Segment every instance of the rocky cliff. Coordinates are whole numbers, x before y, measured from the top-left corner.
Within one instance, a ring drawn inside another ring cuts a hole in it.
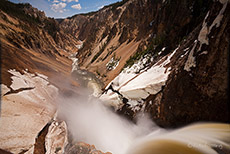
[[[175,41],[174,37],[178,37],[180,33],[175,33],[178,35],[170,34],[163,43],[163,48],[154,56],[150,53],[143,57],[131,67],[125,69],[106,87],[106,92],[102,97],[103,100],[112,100],[114,105],[121,114],[125,114],[129,118],[133,119],[138,112],[146,112],[150,114],[156,123],[164,127],[175,127],[196,121],[216,121],[229,122],[229,113],[227,101],[228,65],[229,39],[229,1],[218,1],[210,3],[210,6],[202,7],[203,13],[196,17],[192,16],[197,20],[197,26],[191,16],[188,16],[187,21],[188,25],[180,27],[187,29],[183,36],[183,40],[178,42],[174,42],[174,46],[170,46],[171,38]],[[186,11],[194,11],[191,5]],[[179,14],[173,18],[181,17]],[[155,49],[149,51],[157,51],[157,46]],[[191,20],[193,24],[188,24]],[[198,22],[201,18],[201,22]]]
[[[166,55],[167,53],[176,48],[179,43],[188,36],[190,32],[202,22],[202,20],[207,12],[211,3],[210,1],[162,1],[140,0],[138,1],[134,0],[124,1],[107,6],[96,12],[86,14],[76,15],[61,22],[61,26],[65,29],[66,32],[70,32],[75,35],[84,42],[84,46],[78,53],[78,55],[82,68],[86,68],[91,71],[96,72],[108,84],[123,68],[131,65],[142,56],[150,52],[155,59],[157,54],[164,46],[166,49],[162,54]]]
[[[4,0],[1,0],[1,12],[0,16],[1,24],[1,42],[2,70],[2,83],[3,83],[9,86],[10,82],[9,83],[10,75],[5,70],[13,69],[22,70],[27,68],[29,71],[34,72],[33,69],[35,68],[41,71],[50,72],[58,72],[51,68],[52,63],[51,61],[49,67],[46,66],[49,60],[56,62],[59,61],[64,63],[71,64],[71,61],[67,59],[69,53],[73,53],[77,48],[77,41],[71,35],[65,34],[60,29],[57,21],[53,19],[46,17],[43,12],[39,11],[28,4],[21,4],[17,5]]]
[[[143,111],[152,114],[152,119],[162,126],[173,127],[196,121],[221,121],[228,122],[229,112],[227,108],[228,56],[229,46],[229,1],[193,1],[185,0],[177,1],[127,0],[107,6],[96,12],[85,14],[76,15],[61,22],[61,26],[65,31],[73,34],[83,41],[84,45],[78,52],[77,57],[79,58],[81,67],[93,72],[99,77],[108,85],[102,99],[112,103],[118,111],[132,119],[138,111]]]

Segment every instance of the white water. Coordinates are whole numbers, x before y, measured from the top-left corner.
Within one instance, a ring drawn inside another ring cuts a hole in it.
[[[203,154],[218,154],[213,148],[218,150],[222,150],[223,148],[228,149],[230,148],[230,124],[206,123],[198,123],[196,124],[190,125],[180,129],[175,130],[167,131],[163,133],[150,133],[149,135],[145,136],[141,139],[137,140],[129,149],[129,153],[136,154],[177,154],[181,153]]]
[[[86,100],[88,99],[81,97],[83,98],[68,98],[62,99],[65,103],[61,105],[59,112],[59,116],[65,117],[67,122],[68,128],[72,134],[74,139],[77,141],[82,141],[91,144],[95,145],[97,149],[106,152],[111,152],[114,154],[124,154],[135,138],[145,135],[151,132],[155,128],[154,124],[147,119],[142,119],[141,116],[137,126],[132,123],[114,113],[112,110],[105,106],[100,102],[96,99]]]
[[[110,152],[114,154],[136,154],[171,153],[179,151],[182,149],[182,153],[194,153],[200,151],[200,153],[214,154],[216,152],[210,147],[213,146],[217,148],[229,147],[230,131],[229,125],[213,124],[199,124],[193,125],[177,130],[167,130],[161,129],[145,116],[138,116],[137,125],[119,116],[97,99],[84,96],[81,97],[77,97],[59,98],[60,105],[59,115],[66,120],[69,129],[75,141],[80,141],[97,146],[96,148],[104,152]],[[170,150],[165,152],[165,148]]]
[[[84,142],[96,146],[97,149],[106,152],[110,152],[114,154],[202,154],[200,153],[209,154],[215,154],[217,153],[213,148],[221,150],[223,148],[230,149],[230,124],[204,123],[194,124],[180,129],[172,130],[168,130],[162,129],[155,125],[147,116],[139,115],[136,124],[133,123],[117,115],[113,110],[106,106],[96,98],[92,96],[92,91],[90,95],[86,87],[81,89],[80,96],[60,96],[57,102],[59,102],[59,109],[58,113],[61,118],[66,120],[68,128],[75,142]],[[92,87],[95,93],[99,87],[94,84],[98,84],[96,77],[85,71],[83,71],[76,67],[74,77],[77,79],[94,82]],[[90,85],[88,81],[88,88]],[[78,66],[77,62],[75,65]],[[80,71],[80,73],[76,72]]]

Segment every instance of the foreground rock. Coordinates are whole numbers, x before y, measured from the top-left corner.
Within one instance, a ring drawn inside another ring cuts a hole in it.
[[[109,152],[104,153],[99,150],[98,151],[94,145],[90,145],[82,142],[78,142],[80,143],[77,143],[73,145],[68,145],[65,150],[65,153],[68,154],[113,154]]]
[[[4,84],[2,87],[2,92],[3,96],[1,99],[1,108],[0,131],[0,146],[1,148],[14,153],[26,152],[27,151],[34,148],[35,140],[38,134],[42,129],[51,119],[54,115],[55,111],[55,107],[53,103],[55,98],[58,93],[57,88],[56,88],[48,83],[44,75],[37,75],[24,72],[25,74],[23,75],[13,69],[8,72],[12,73],[12,84],[8,89]]]
[[[67,127],[65,122],[63,121],[54,120],[50,125],[48,129],[48,131],[46,135],[45,142],[46,153],[49,154],[51,153],[62,154],[64,153],[64,149],[68,142],[67,135]]]
[[[61,31],[58,31],[58,22],[53,19],[47,17],[40,11],[27,4],[14,4],[6,0],[0,0],[0,36],[1,70],[1,99],[0,138],[0,149],[2,149],[14,153],[34,153],[36,139],[39,135],[39,133],[53,117],[56,110],[55,100],[59,90],[64,89],[57,83],[63,83],[58,80],[66,81],[69,83],[71,67],[71,60],[67,58],[69,54],[77,50],[77,44],[76,39],[66,34],[62,36]],[[70,42],[63,45],[63,40],[69,40]],[[39,154],[44,152],[38,151]],[[63,76],[65,80],[61,80]]]

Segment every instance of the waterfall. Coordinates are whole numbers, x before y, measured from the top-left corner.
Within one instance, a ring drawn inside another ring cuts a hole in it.
[[[88,92],[88,84],[93,80],[93,84],[98,84],[96,77],[86,70],[81,70],[79,67],[75,67],[73,74],[76,79],[83,82],[83,80],[87,82],[84,87],[80,87],[81,95],[74,96],[60,96],[57,101],[59,105],[58,110],[58,114],[60,118],[65,120],[74,142],[84,142],[96,146],[96,148],[105,152],[110,152],[114,154],[191,154],[217,154],[217,150],[230,149],[230,124],[212,123],[198,123],[189,125],[185,127],[172,130],[164,129],[157,126],[147,115],[141,114],[137,116],[136,123],[130,121],[116,114],[111,108],[104,104],[105,103],[93,96],[91,92]],[[93,85],[94,92],[98,87]],[[77,66],[77,59],[73,65]]]
[[[222,150],[223,148],[230,149],[230,124],[212,123],[198,123],[194,124],[182,128],[164,132],[165,133],[151,133],[136,141],[131,147],[128,153],[137,154],[176,154],[180,153],[193,154],[217,154],[217,150]]]
[[[164,129],[157,126],[145,115],[139,115],[136,123],[131,122],[115,113],[112,109],[105,105],[101,101],[94,97],[85,96],[71,97],[67,97],[60,97],[59,100],[60,104],[59,109],[59,116],[66,121],[69,130],[75,142],[84,142],[96,146],[96,148],[106,152],[110,152],[114,154],[160,154],[193,153],[198,154],[202,153],[211,154],[216,154],[215,149],[220,150],[223,148],[230,148],[230,124],[210,123],[199,123],[190,125],[179,129],[171,130]]]

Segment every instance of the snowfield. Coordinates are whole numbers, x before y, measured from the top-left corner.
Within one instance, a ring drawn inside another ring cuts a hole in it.
[[[140,68],[141,70],[143,64],[140,61],[135,64],[130,68],[122,72],[113,80],[110,83],[106,88],[107,89],[110,87],[117,91],[124,97],[130,100],[129,101],[128,103],[132,106],[133,106],[137,105],[137,101],[141,103],[141,99],[145,99],[146,98],[151,94],[155,94],[159,92],[167,80],[170,73],[171,68],[166,66],[170,63],[170,60],[174,54],[175,54],[178,49],[177,47],[172,53],[166,56],[162,57],[156,64],[149,68],[139,71],[141,72],[137,74],[134,72],[137,72],[136,68]],[[100,99],[107,102],[110,102],[111,105],[116,107],[116,108],[121,104],[122,104],[118,94],[117,93],[110,90],[109,90],[101,96]],[[142,65],[139,67],[136,65],[138,64]]]
[[[9,70],[8,72],[12,74],[12,84],[8,87],[2,84],[1,87],[2,94],[1,107],[0,130],[0,147],[14,153],[20,153],[24,149],[30,149],[27,153],[33,153],[33,147],[36,138],[38,134],[46,124],[46,123],[50,121],[53,116],[55,112],[54,102],[56,97],[58,93],[58,89],[54,86],[49,83],[46,76],[38,73],[34,74],[29,73],[24,70],[24,75],[15,70]]]

